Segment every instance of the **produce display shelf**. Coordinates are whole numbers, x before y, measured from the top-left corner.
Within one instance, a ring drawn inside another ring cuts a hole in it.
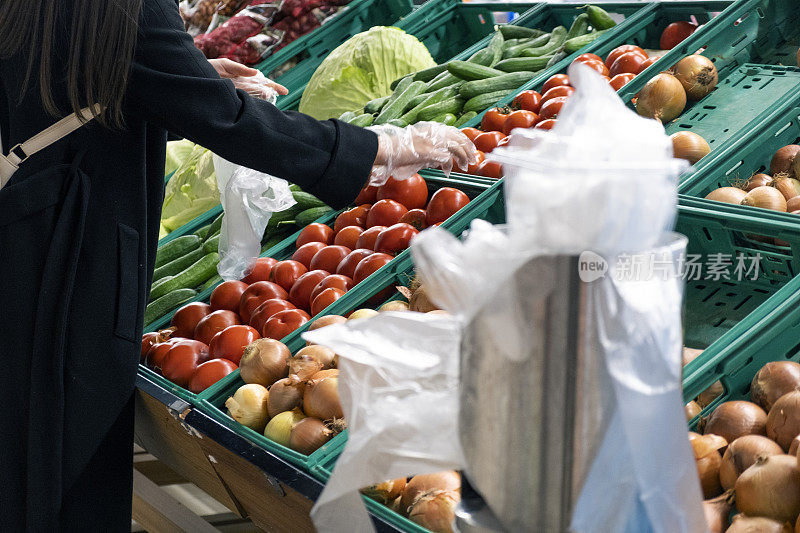
[[[203,213],[166,235],[158,241],[158,247],[178,237],[190,234],[213,221],[214,218],[222,212],[222,205],[218,205]]]

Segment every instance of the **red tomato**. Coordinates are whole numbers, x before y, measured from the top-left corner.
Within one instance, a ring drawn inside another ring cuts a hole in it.
[[[245,323],[249,322],[252,313],[260,304],[266,300],[276,298],[286,298],[288,294],[286,290],[281,286],[275,283],[267,281],[261,281],[250,285],[244,292],[240,300],[239,311],[239,315]]]
[[[426,218],[426,214],[424,209],[414,209],[409,211],[401,218],[399,222],[411,225],[416,229],[420,231],[427,227]]]
[[[353,204],[357,205],[368,204],[373,204],[376,199],[377,190],[377,186],[368,184],[364,186],[361,190],[359,194],[353,202]]]
[[[309,242],[322,242],[326,244],[330,244],[333,242],[334,232],[329,226],[319,223],[312,223],[305,227],[300,233],[295,243],[297,248]]]
[[[345,291],[337,288],[328,288],[323,291],[315,298],[313,300],[311,306],[311,315],[313,316],[320,313],[338,299],[345,294]]]
[[[298,309],[309,310],[311,302],[311,294],[316,285],[326,277],[330,275],[329,271],[321,270],[311,270],[299,278],[293,286],[289,294],[289,301],[294,304]]]
[[[660,58],[654,56],[650,57],[643,62],[641,68],[642,71],[650,66],[654,63]]]
[[[503,131],[503,127],[508,116],[501,108],[494,107],[486,111],[481,121],[481,129],[485,132],[499,132]],[[472,142],[477,142],[477,137]]]
[[[199,302],[192,302],[181,307],[174,315],[171,321],[171,326],[176,327],[173,337],[193,338],[195,328],[200,320],[212,312],[210,305]]]
[[[476,128],[472,127],[467,127],[462,129],[461,128],[461,132],[465,134],[472,142],[475,138],[482,133],[482,131]]]
[[[557,120],[553,119],[547,119],[540,122],[536,125],[534,129],[550,130],[551,129],[555,126]]]
[[[364,230],[362,227],[356,226],[350,226],[343,228],[337,233],[334,241],[334,245],[341,246],[351,249],[355,249],[358,239]]]
[[[546,93],[550,89],[557,86],[569,86],[570,82],[569,77],[565,74],[557,74],[552,76],[546,81],[542,87],[542,94]]]
[[[522,128],[527,129],[534,126],[538,119],[536,113],[524,110],[518,110],[510,113],[504,125],[503,132],[506,135],[510,135],[511,131],[516,128]]]
[[[194,339],[204,344],[208,345],[216,334],[229,326],[234,325],[241,324],[242,322],[239,316],[235,312],[227,310],[219,310],[211,313],[200,320],[197,325],[194,334]]]
[[[390,254],[395,254],[409,247],[410,241],[419,231],[409,224],[403,223],[398,223],[387,228],[379,234],[376,240],[375,251]]]
[[[393,259],[390,255],[383,253],[373,253],[360,261],[356,267],[353,280],[356,285],[375,272],[388,263]]]
[[[170,348],[178,341],[189,340],[184,338],[173,338],[164,342],[155,344],[148,351],[145,362],[146,366],[147,366],[155,371],[160,373],[162,369],[164,360]]]
[[[542,95],[536,91],[532,90],[527,90],[520,93],[512,102],[512,108],[524,110],[538,113],[540,108]]]
[[[210,305],[213,310],[218,310],[225,309],[236,312],[238,311],[242,293],[248,288],[248,284],[240,281],[225,281],[216,287],[211,294],[210,299]]]
[[[337,268],[336,274],[342,275],[351,279],[353,278],[357,266],[360,261],[373,253],[374,251],[370,249],[359,248],[354,250],[346,257],[342,261]]]
[[[397,201],[408,209],[423,208],[427,202],[428,194],[427,184],[419,174],[415,174],[408,179],[402,180],[390,177],[386,183],[378,188],[377,197],[378,200],[388,199]]]
[[[347,276],[336,274],[331,274],[320,281],[313,289],[310,300],[313,302],[316,297],[323,291],[329,288],[334,288],[339,289],[345,292],[354,286],[353,280]]]
[[[443,222],[463,207],[470,201],[468,197],[463,191],[448,187],[444,187],[435,192],[427,208],[426,216],[426,220],[429,226],[439,222]]]
[[[201,392],[208,388],[238,368],[238,365],[226,359],[211,359],[197,366],[189,382],[188,387],[190,391],[196,394]]]
[[[553,88],[549,90],[543,95],[542,100],[542,105],[547,101],[557,97],[568,97],[575,93],[575,89],[570,86],[559,86]]]
[[[241,280],[248,285],[259,281],[268,281],[271,269],[278,261],[270,257],[259,257],[256,261],[256,263],[252,271]]]
[[[270,299],[263,302],[252,314],[249,323],[256,331],[261,332],[266,321],[277,312],[289,309],[295,309],[296,307],[289,301],[282,299]]]
[[[192,340],[183,340],[173,344],[164,358],[162,365],[162,372],[163,376],[177,385],[186,388],[196,368],[201,364],[210,358],[208,346],[200,341]],[[226,313],[230,311],[217,311],[217,313]]]
[[[542,105],[540,116],[541,119],[545,119],[556,118],[560,112],[564,104],[568,98],[566,97],[556,97],[549,100]]]
[[[262,333],[263,337],[279,340],[290,334],[304,324],[309,321],[311,317],[304,311],[300,309],[288,309],[290,310],[281,311],[270,317],[265,324]]]
[[[472,174],[477,174],[478,169],[480,165],[485,159],[485,153],[479,150],[477,152],[477,160],[475,163],[468,166],[467,173]]]
[[[280,261],[273,267],[270,276],[270,281],[278,285],[288,292],[299,277],[308,271],[307,267],[298,261],[290,260]]]
[[[313,257],[316,253],[327,246],[325,243],[317,242],[311,242],[299,247],[292,256],[291,260],[298,262],[308,268]]]
[[[491,178],[499,179],[503,177],[503,172],[501,163],[494,161],[484,161],[478,170],[478,175]]]
[[[330,272],[335,272],[336,269],[341,261],[353,250],[344,246],[335,245],[331,246],[328,246],[316,253],[309,267],[309,271],[322,270]]]
[[[371,207],[371,204],[363,204],[343,212],[339,215],[337,217],[334,224],[334,233],[340,232],[344,227],[353,226],[358,226],[362,228],[366,228],[366,223],[367,215]]]
[[[679,44],[688,37],[693,34],[697,27],[697,25],[686,21],[680,21],[669,24],[663,31],[660,38],[660,48],[664,50],[670,50]]]
[[[150,332],[148,333],[144,333],[142,337],[140,352],[140,363],[144,363],[147,355],[153,345],[160,343],[162,338],[159,332]]]
[[[635,51],[640,53],[645,59],[649,56],[643,49],[638,46],[634,45],[621,45],[612,50],[607,57],[604,64],[610,69],[616,59],[622,55],[626,53]]]
[[[375,244],[378,234],[387,227],[381,225],[372,227],[364,231],[359,238],[356,244],[356,249],[363,249],[374,250]]]
[[[589,59],[584,61],[583,60],[583,64],[599,73],[604,76],[609,75],[609,69],[605,65],[600,59]]]
[[[388,199],[384,199],[376,202],[370,210],[367,217],[367,228],[371,228],[375,226],[388,226],[397,223],[399,220],[408,210],[405,206],[394,200]]]
[[[505,136],[501,131],[492,131],[490,132],[486,132],[478,136],[474,142],[477,149],[485,153],[489,153],[495,149],[498,144]]]
[[[642,70],[642,66],[646,58],[642,57],[639,53],[634,51],[626,53],[618,57],[613,64],[610,71],[611,77],[624,73],[638,74]]]
[[[623,74],[618,74],[611,79],[609,83],[615,91],[619,91],[620,89],[634,78],[635,78],[636,74],[628,73],[621,73]]]
[[[209,346],[209,350],[211,358],[222,358],[227,359],[238,365],[245,348],[251,343],[260,337],[260,333],[255,329],[248,325],[233,325],[226,328],[213,337]]]
[[[573,62],[573,63],[578,62],[584,62],[592,60],[596,60],[602,62],[602,58],[599,56],[595,54],[591,53],[586,53],[579,55]]]

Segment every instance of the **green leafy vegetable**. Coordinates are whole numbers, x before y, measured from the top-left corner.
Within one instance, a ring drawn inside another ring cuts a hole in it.
[[[166,154],[165,176],[166,176],[178,169],[181,165],[191,154],[195,144],[188,140],[184,139],[179,141],[171,141],[167,143]]]
[[[220,196],[217,186],[216,176],[211,151],[196,145],[189,156],[176,171],[166,186],[165,197],[162,209],[162,226],[166,231],[171,232],[220,203]]]

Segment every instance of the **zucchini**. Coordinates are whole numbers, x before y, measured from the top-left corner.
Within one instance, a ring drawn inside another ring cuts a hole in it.
[[[402,116],[400,120],[404,121],[406,125],[411,124],[417,121],[417,115],[420,110],[430,105],[458,95],[458,84],[450,87],[446,87],[432,93],[428,93],[424,94],[425,98]]]
[[[178,289],[194,288],[202,284],[215,274],[220,255],[216,253],[209,253],[175,276],[169,276],[164,278],[152,287],[150,294],[150,301],[156,300],[162,296]]]
[[[370,113],[365,113],[356,117],[352,120],[350,122],[351,125],[359,127],[367,127],[372,124],[374,119],[374,115]]]
[[[381,97],[371,100],[365,104],[364,109],[364,113],[370,113],[374,114],[379,112],[385,104],[389,98],[388,94],[387,96]]]
[[[342,113],[338,119],[339,120],[344,122],[348,122],[348,123],[357,116],[356,112],[352,111],[349,111]]]
[[[489,78],[503,74],[503,72],[499,70],[481,65],[464,61],[453,60],[448,65],[448,71],[461,79],[469,81]]]
[[[464,125],[470,121],[477,116],[477,111],[470,111],[461,115],[458,119],[454,125],[456,127],[460,127]]]
[[[215,234],[219,232],[221,228],[224,214],[224,210],[223,212],[219,214],[209,226],[209,230],[206,237],[206,240],[211,237]]]
[[[425,90],[426,93],[431,93],[443,88],[454,84],[460,81],[458,78],[449,73],[449,71],[444,71],[439,75],[435,78],[429,82]]]
[[[467,82],[459,88],[459,92],[460,96],[466,99],[470,99],[482,94],[509,89],[516,89],[531,79],[535,74],[534,72],[526,71],[508,73],[492,78]]]
[[[576,37],[583,35],[588,33],[589,23],[589,15],[586,13],[582,13],[577,16],[571,25],[566,37],[567,40]]]
[[[203,292],[214,287],[219,283],[223,282],[222,276],[216,275],[208,280],[199,288],[199,292]]]
[[[193,233],[193,234],[197,236],[202,240],[204,240],[207,236],[210,225],[211,224],[203,226]]]
[[[493,105],[513,91],[513,89],[509,89],[505,90],[499,90],[479,95],[472,98],[465,103],[463,110],[465,113],[474,112],[480,112]]]
[[[219,247],[220,234],[219,233],[205,241],[202,249],[205,254],[207,254],[218,251]]]
[[[316,207],[304,210],[295,217],[295,223],[300,227],[304,227],[312,223],[332,210],[330,207],[325,206],[323,207]]]
[[[315,196],[309,193],[302,191],[292,193],[292,195],[294,200],[296,201],[300,211],[314,207],[320,207],[327,206],[327,204]]]
[[[563,43],[564,51],[568,54],[574,53],[603,35],[607,30],[603,30],[576,37],[568,40]]]
[[[553,54],[566,41],[567,29],[562,26],[559,26],[553,30],[547,43],[541,46],[528,48],[522,51],[519,55],[527,57],[535,57],[549,55]]]
[[[425,82],[419,81],[412,81],[399,97],[389,103],[383,108],[378,116],[374,119],[373,123],[377,125],[386,123],[391,120],[399,118],[406,110],[411,100],[416,96],[424,91],[426,87]]]
[[[494,51],[487,48],[485,48],[476,52],[471,56],[467,60],[468,62],[480,65],[487,66],[491,66],[494,60]]]
[[[428,106],[420,110],[417,116],[419,121],[428,121],[447,113],[460,113],[464,105],[464,99],[456,97],[454,97]]]
[[[496,69],[507,73],[512,72],[527,71],[536,72],[546,67],[551,56],[543,56],[539,57],[520,57],[505,59],[499,62],[495,67]]]
[[[447,64],[446,63],[418,71],[413,75],[413,81],[421,81],[428,82],[430,81],[443,72],[447,70]]]
[[[188,253],[192,250],[200,247],[201,239],[196,235],[185,235],[174,239],[161,246],[157,251],[155,262],[155,267],[157,268],[166,264]]]
[[[599,7],[594,5],[589,5],[585,8],[590,22],[594,29],[598,30],[598,31],[610,29],[616,25],[616,23],[606,11]]]
[[[525,50],[542,46],[547,44],[551,38],[551,34],[545,34],[537,38],[530,40],[521,41],[520,44],[507,48],[503,51],[502,58],[505,59],[517,57]]]
[[[502,32],[496,32],[490,41],[489,45],[487,46],[487,50],[491,51],[493,55],[491,62],[487,66],[491,67],[492,66],[501,60],[504,49],[504,42],[505,40]]]
[[[153,283],[167,276],[172,276],[179,273],[202,257],[205,253],[203,247],[199,247],[180,257],[154,270]]]
[[[401,118],[397,118],[391,120],[386,123],[390,125],[403,128],[409,125],[410,124]]]
[[[144,323],[149,324],[162,317],[183,304],[191,300],[197,296],[197,292],[193,289],[185,288],[172,291],[149,303],[146,308],[144,315]]]
[[[534,38],[543,35],[545,32],[541,30],[528,28],[510,24],[499,24],[499,30],[505,39]]]

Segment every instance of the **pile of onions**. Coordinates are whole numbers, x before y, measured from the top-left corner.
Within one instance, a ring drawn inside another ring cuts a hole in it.
[[[255,341],[246,347],[239,365],[240,375],[244,383],[256,383],[268,388],[280,379],[288,375],[288,361],[291,354],[288,348],[282,342],[272,339],[262,338]]]
[[[782,396],[787,393],[800,388],[800,364],[792,361],[779,361],[767,363],[757,372],[751,383],[751,399],[765,410],[769,411],[777,400]]]
[[[773,455],[779,455],[784,452],[777,443],[762,435],[747,435],[738,438],[729,444],[723,456],[719,471],[721,485],[726,490],[734,488],[735,482],[742,473],[756,462],[759,457],[765,457]]]
[[[658,120],[662,122],[668,122],[678,117],[684,110],[687,99],[686,93],[680,81],[674,76],[668,73],[660,73],[648,81],[639,94],[636,104],[636,109],[639,115]]]
[[[694,54],[681,59],[675,66],[673,70],[675,78],[679,81],[685,91],[686,97],[691,100],[696,101],[701,99],[708,95],[716,86],[718,82],[718,73],[712,61],[702,55]]]
[[[795,390],[781,396],[774,404],[769,412],[766,424],[766,432],[767,436],[776,442],[787,453],[794,438],[800,434],[800,391]]]
[[[729,516],[733,506],[733,491],[728,491],[720,496],[703,502],[703,508],[708,529],[711,533],[724,533],[729,525]]]
[[[687,131],[675,132],[670,136],[672,141],[674,157],[687,160],[692,164],[696,163],[710,152],[710,146],[704,138],[693,132]]]
[[[228,398],[225,403],[231,417],[239,423],[256,431],[262,432],[267,424],[268,416],[267,412],[268,390],[263,386],[259,384],[245,384],[237,389],[233,397]]]
[[[701,421],[701,429],[704,434],[712,434],[721,436],[728,442],[732,442],[737,438],[747,435],[766,435],[767,413],[757,405],[751,402],[743,401],[728,401],[720,404],[707,419]]]
[[[727,441],[723,438],[717,435],[708,434],[691,438],[691,443],[701,484],[704,499],[712,498],[719,495],[722,491],[722,487],[720,483],[719,474],[722,458],[719,451],[727,446]]]
[[[755,463],[741,474],[735,484],[736,502],[738,510],[748,516],[758,516],[771,518],[780,522],[794,523],[800,513],[800,470],[798,466],[797,458],[787,455],[774,455],[767,457],[759,457]]]

